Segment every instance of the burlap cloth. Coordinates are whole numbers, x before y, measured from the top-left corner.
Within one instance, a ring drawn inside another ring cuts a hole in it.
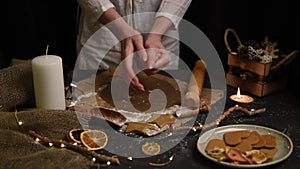
[[[1,70],[0,71],[0,111],[8,111],[13,109],[15,105],[17,106],[28,107],[33,107],[34,105],[34,97],[33,80],[32,75],[31,60],[21,60],[13,59],[11,64],[12,65],[8,67]]]
[[[79,128],[80,126],[75,113],[71,111],[61,111],[32,109],[32,110],[18,112],[18,117],[23,123],[22,127],[19,127],[16,121],[14,112],[0,112],[0,169],[16,169],[20,168],[25,169],[36,169],[47,168],[51,169],[60,168],[69,168],[78,169],[87,168],[92,165],[90,160],[86,157],[78,153],[65,148],[49,147],[35,141],[35,138],[29,135],[28,131],[32,130],[53,140],[58,140],[62,139],[67,140],[67,132],[73,128]]]
[[[71,111],[65,111],[43,110],[29,107],[34,107],[34,96],[32,80],[31,65],[31,60],[12,64],[10,67],[0,70],[0,154],[0,168],[3,169],[47,169],[58,169],[67,168],[78,169],[89,168],[93,163],[86,157],[81,154],[65,148],[50,147],[50,148],[40,143],[35,142],[35,138],[30,135],[28,131],[32,130],[39,134],[46,136],[54,140],[58,140],[62,139],[67,140],[67,132],[73,128],[79,128],[80,126],[75,112]],[[23,122],[22,127],[19,127],[15,116],[15,105],[19,112],[17,113],[19,120]]]

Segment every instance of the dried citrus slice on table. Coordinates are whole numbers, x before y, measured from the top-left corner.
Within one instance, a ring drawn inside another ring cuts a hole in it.
[[[98,150],[102,149],[106,146],[108,141],[108,137],[106,133],[100,130],[89,130],[82,132],[80,135],[81,143],[82,141],[83,145],[87,147],[89,151],[90,150]]]
[[[72,143],[82,144],[80,137],[80,135],[83,131],[84,133],[84,130],[79,128],[74,128],[76,129],[72,129],[68,131],[68,135],[67,135],[69,139],[71,142]]]
[[[152,142],[148,142],[142,145],[142,149],[143,153],[145,153],[147,155],[157,155],[160,151],[160,145],[158,143]]]
[[[252,150],[247,152],[246,151],[246,156],[249,157],[251,157],[252,161],[253,161],[258,164],[260,164],[268,160],[267,156],[262,151],[258,150]]]

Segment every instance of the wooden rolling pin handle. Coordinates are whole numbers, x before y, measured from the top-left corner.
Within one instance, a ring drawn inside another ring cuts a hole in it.
[[[198,109],[196,108],[200,106],[198,106],[200,102],[200,98],[198,92],[194,92],[190,91],[186,93],[184,99],[184,104],[185,106],[193,109]]]
[[[194,66],[192,75],[190,79],[187,91],[184,98],[184,104],[185,106],[190,108],[194,108],[198,109],[200,105],[200,96],[202,92],[205,77],[206,69],[205,62],[201,60],[197,60],[199,61],[196,61]]]

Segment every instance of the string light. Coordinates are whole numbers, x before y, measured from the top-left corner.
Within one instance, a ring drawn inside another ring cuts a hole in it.
[[[18,121],[18,125],[20,126],[24,124],[23,123],[22,121]]]
[[[131,157],[126,158],[131,161],[134,159]]]
[[[18,112],[15,106],[15,113],[14,113],[16,121],[19,126],[22,126],[23,124],[23,123],[18,117]]]
[[[107,161],[107,165],[110,165],[112,163],[109,161]]]
[[[77,147],[75,147],[67,142],[63,140],[52,140],[47,137],[40,135],[34,131],[33,130],[29,130],[29,134],[34,137],[34,140],[38,142],[39,141],[40,141],[45,144],[49,147],[55,146],[56,147],[64,147],[71,150],[82,152],[82,155],[84,155],[88,157],[91,161],[96,163],[98,160],[99,158],[99,163],[105,161],[105,162],[109,161],[108,165],[113,164],[117,164],[119,165],[120,163],[116,155],[111,157],[104,155],[103,154],[103,158],[101,154],[99,157],[99,154],[91,152],[85,148]]]
[[[70,83],[70,85],[71,87],[75,87],[76,89],[77,85],[73,83]]]

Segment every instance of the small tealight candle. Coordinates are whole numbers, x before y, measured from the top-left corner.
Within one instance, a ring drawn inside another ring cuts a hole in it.
[[[238,94],[233,95],[232,94],[229,98],[234,101],[240,103],[251,103],[255,100],[250,96],[246,95],[241,95],[240,93],[240,89],[238,86],[237,93]]]
[[[32,67],[34,87],[36,106],[39,108],[59,110],[64,110],[65,108],[64,82],[63,75],[62,59],[58,56],[52,55],[47,55],[47,51],[45,55],[35,57],[32,61]]]

